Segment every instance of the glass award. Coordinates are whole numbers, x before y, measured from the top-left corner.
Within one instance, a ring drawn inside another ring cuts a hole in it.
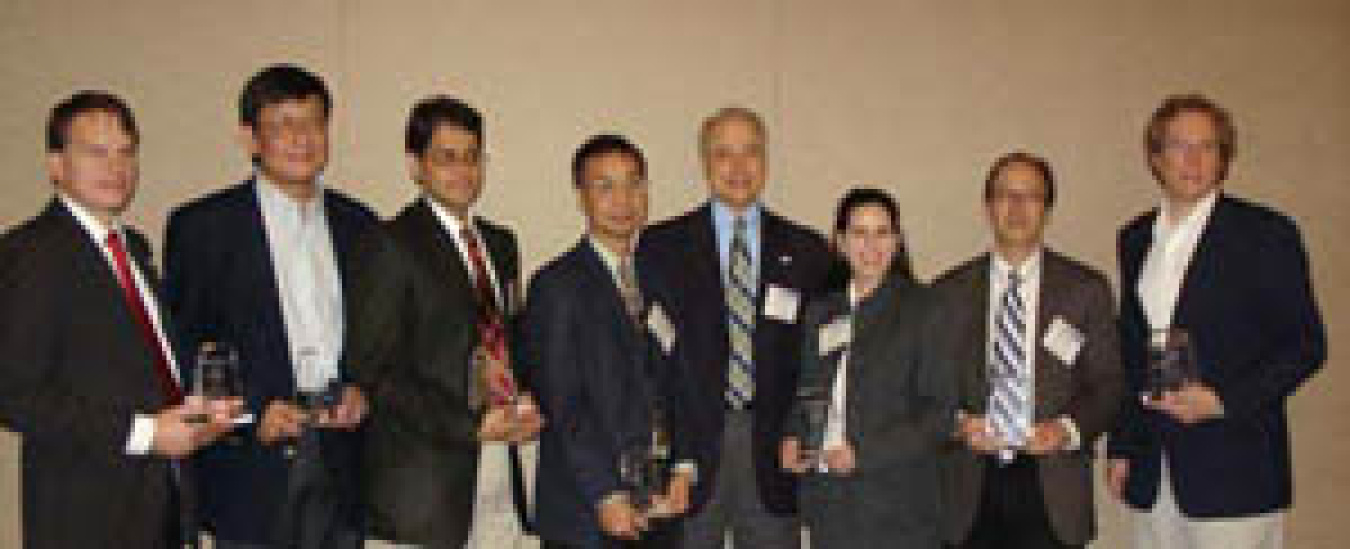
[[[1151,332],[1147,360],[1147,375],[1145,381],[1145,397],[1155,400],[1161,399],[1165,393],[1178,390],[1184,386],[1198,379],[1198,368],[1192,339],[1186,330],[1176,328],[1161,329]]]
[[[237,398],[242,397],[243,389],[239,369],[239,360],[237,350],[230,344],[216,341],[207,341],[200,344],[196,358],[196,371],[189,394],[204,402],[215,400]],[[199,413],[190,415],[187,420],[194,423],[205,423],[209,419],[206,414]]]
[[[305,347],[299,350],[297,358],[296,387],[295,403],[313,416],[330,410],[341,401],[342,385],[334,380],[330,375],[336,368],[324,368],[324,360],[317,348]]]
[[[651,411],[650,432],[645,440],[630,445],[621,452],[619,459],[619,473],[621,482],[626,490],[631,496],[631,500],[640,515],[649,518],[655,518],[665,515],[665,510],[656,507],[657,498],[665,493],[670,479],[671,464],[671,443],[663,410],[658,406],[654,406]]]
[[[800,387],[797,396],[803,429],[799,441],[799,452],[803,464],[808,472],[818,471],[823,464],[825,439],[831,404],[831,395],[830,386],[823,384],[823,378],[811,383],[807,383]]]

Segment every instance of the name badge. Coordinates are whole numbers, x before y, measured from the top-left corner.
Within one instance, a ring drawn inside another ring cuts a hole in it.
[[[676,340],[676,332],[672,323],[659,303],[653,303],[649,306],[646,322],[648,328],[658,341],[664,353],[669,354]]]
[[[774,285],[767,285],[764,301],[764,313],[766,317],[788,323],[796,322],[801,299],[799,293],[795,290]]]
[[[850,317],[843,316],[821,327],[818,336],[819,355],[823,356],[828,355],[850,343],[852,332]]]
[[[1083,346],[1086,340],[1082,333],[1067,322],[1061,317],[1055,317],[1050,324],[1042,340],[1042,345],[1059,360],[1066,365],[1072,366]]]

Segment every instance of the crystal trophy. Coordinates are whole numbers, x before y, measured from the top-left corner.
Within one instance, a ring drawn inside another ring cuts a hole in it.
[[[1145,397],[1155,400],[1161,399],[1165,393],[1178,390],[1184,386],[1198,379],[1198,368],[1193,343],[1187,331],[1177,328],[1153,330],[1150,338],[1147,361],[1147,374],[1145,382]]]

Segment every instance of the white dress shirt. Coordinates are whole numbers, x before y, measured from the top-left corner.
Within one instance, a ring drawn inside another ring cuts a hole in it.
[[[1188,215],[1181,219],[1176,219],[1172,206],[1165,202],[1160,207],[1153,228],[1153,240],[1145,259],[1136,289],[1150,327],[1155,330],[1170,328],[1185,275],[1205,227],[1217,201],[1217,189],[1197,203]]]
[[[281,303],[281,308],[297,389],[318,389],[338,378],[338,365],[344,332],[344,313],[341,281],[324,204],[322,183],[317,181],[314,196],[303,202],[295,200],[259,174],[254,177]]]
[[[181,384],[181,375],[173,352],[162,323],[160,308],[140,266],[131,255],[127,245],[128,262],[134,285],[147,310],[155,334],[175,381]],[[114,231],[120,232],[124,244],[127,240],[120,222],[114,220],[109,224],[105,224],[82,206],[62,193],[58,198],[92,240],[103,256],[114,276],[120,276],[112,251],[107,247],[107,237]],[[132,426],[124,450],[127,455],[143,455],[149,453],[153,444],[155,423],[152,415],[135,414],[132,420]]]

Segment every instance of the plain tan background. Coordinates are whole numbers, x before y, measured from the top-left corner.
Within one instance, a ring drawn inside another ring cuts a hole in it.
[[[126,96],[143,126],[142,189],[129,219],[158,240],[169,207],[246,176],[248,164],[236,144],[235,98],[245,79],[264,64],[292,60],[325,75],[335,95],[334,158],[328,180],[390,215],[413,195],[400,143],[411,102],[429,93],[456,93],[486,111],[491,159],[483,213],[517,228],[530,269],[571,244],[581,227],[565,168],[573,148],[594,131],[622,131],[646,148],[652,168],[653,219],[684,211],[703,197],[694,148],[699,118],[733,102],[760,109],[772,126],[770,205],[792,217],[824,229],[842,190],[853,184],[883,185],[899,198],[916,268],[926,278],[979,251],[986,244],[978,182],[990,160],[1019,147],[1047,154],[1063,180],[1049,240],[1056,247],[1114,274],[1114,233],[1120,224],[1158,200],[1141,154],[1141,127],[1160,97],[1178,91],[1203,90],[1235,111],[1241,145],[1229,189],[1274,204],[1300,221],[1313,260],[1315,283],[1333,344],[1328,367],[1292,401],[1298,488],[1288,546],[1299,548],[1345,548],[1345,492],[1350,489],[1350,375],[1340,371],[1350,263],[1343,255],[1350,184],[1350,4],[1342,0],[1022,0],[1017,2],[917,0],[723,0],[645,1],[437,0],[143,1],[2,0],[0,12],[0,164],[8,171],[0,195],[0,228],[30,217],[51,195],[42,170],[42,129],[49,107],[77,88],[105,88]],[[17,448],[8,435],[0,446],[0,548],[18,545]],[[1102,499],[1103,532],[1098,547],[1124,547],[1120,508]]]

